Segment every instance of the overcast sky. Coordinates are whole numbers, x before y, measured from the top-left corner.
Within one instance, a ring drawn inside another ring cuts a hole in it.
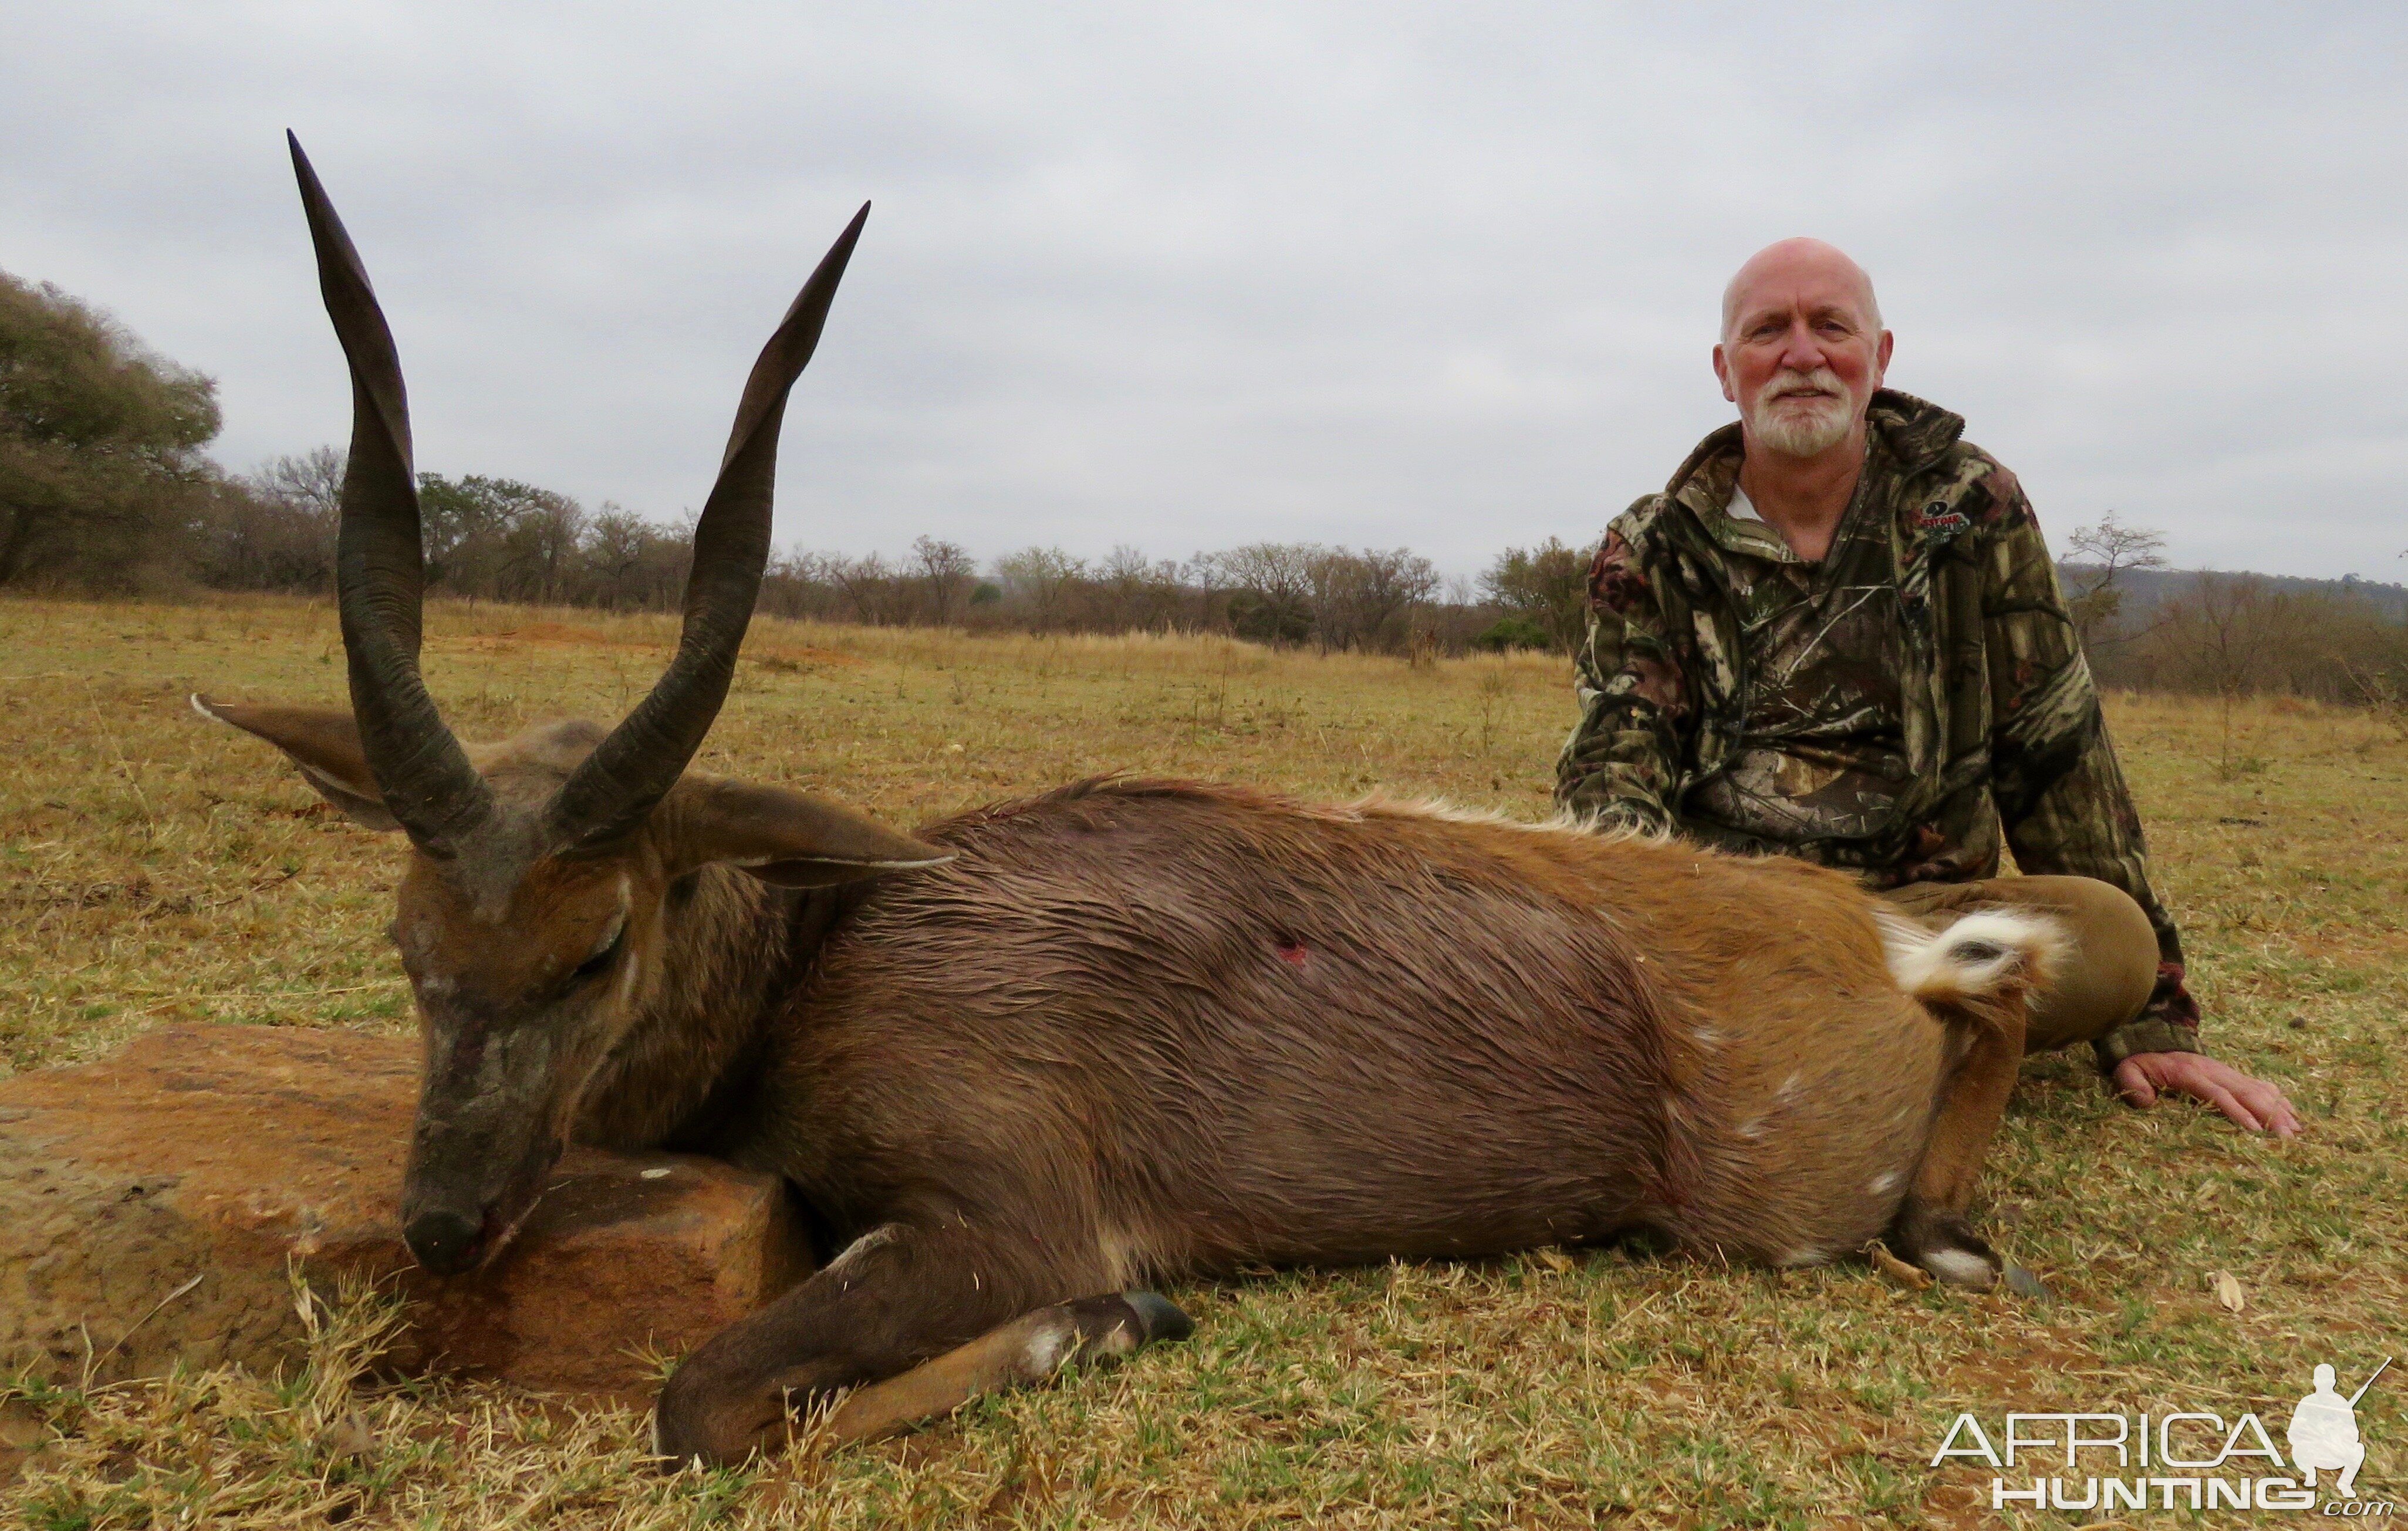
[[[1415,548],[1467,574],[1506,544],[1587,539],[1729,415],[1707,364],[1721,284],[1755,248],[1802,232],[1839,242],[1872,270],[1899,345],[1890,381],[1966,414],[1971,436],[2016,469],[2056,538],[2108,511],[2168,533],[2178,564],[2400,580],[2408,565],[2408,5],[2299,6],[1145,5],[43,5],[7,0],[0,82],[0,266],[100,303],[159,351],[219,379],[230,466],[348,436],[348,388],[317,298],[280,133],[297,130],[365,254],[402,350],[423,470],[506,475],[666,518],[703,497],[750,358],[855,206],[877,204],[820,351],[791,405],[781,472],[780,542],[892,553],[927,531],[990,556],[1035,542],[1096,556],[1125,541],[1164,557],[1264,537]]]

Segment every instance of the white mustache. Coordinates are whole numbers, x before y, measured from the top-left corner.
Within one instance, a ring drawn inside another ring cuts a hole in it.
[[[1769,399],[1794,397],[1845,397],[1845,390],[1834,373],[1826,368],[1810,375],[1789,374],[1787,379],[1769,385],[1763,396]]]

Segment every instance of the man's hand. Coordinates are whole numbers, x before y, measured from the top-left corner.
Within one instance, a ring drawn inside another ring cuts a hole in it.
[[[2281,1090],[2211,1057],[2193,1052],[2159,1052],[2130,1055],[2114,1068],[2114,1082],[2125,1099],[2136,1108],[2151,1108],[2164,1093],[2186,1095],[2211,1104],[2229,1119],[2253,1131],[2270,1131],[2279,1138],[2296,1137],[2301,1130],[2300,1121]]]

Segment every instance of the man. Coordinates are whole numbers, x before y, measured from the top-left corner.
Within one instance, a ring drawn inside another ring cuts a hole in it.
[[[2335,1490],[2345,1498],[2357,1498],[2353,1481],[2366,1456],[2353,1413],[2357,1397],[2344,1398],[2337,1394],[2335,1367],[2321,1363],[2313,1369],[2314,1391],[2296,1405],[2286,1437],[2296,1467],[2301,1469],[2306,1487],[2315,1488],[2319,1469],[2339,1471]]]
[[[2149,886],[2143,837],[2038,525],[2013,474],[1961,438],[1961,418],[1881,384],[1894,348],[1865,272],[1828,244],[1792,238],[1752,257],[1728,285],[1713,366],[1741,419],[1703,440],[1660,494],[1643,497],[1613,522],[1590,568],[1591,635],[1577,662],[1581,716],[1559,762],[1557,801],[1572,810],[1743,851],[1787,853],[1857,872],[1912,916],[1938,923],[1967,904],[2033,906],[2057,915],[2075,940],[2067,972],[2033,1003],[2028,1045],[2034,1051],[2087,1041],[2127,1100],[2146,1107],[2167,1092],[2204,1099],[2247,1128],[2293,1136],[2299,1122],[2280,1090],[2200,1052],[2177,931]],[[1999,879],[2002,840],[2025,877]]]

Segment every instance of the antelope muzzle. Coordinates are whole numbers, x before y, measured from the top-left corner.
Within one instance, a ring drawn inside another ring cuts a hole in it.
[[[428,1066],[405,1176],[402,1209],[404,1239],[419,1265],[439,1276],[460,1275],[492,1263],[517,1232],[542,1195],[549,1174],[566,1148],[566,1112],[559,1109],[559,1061],[548,1032],[532,1024],[499,1034],[465,1027],[446,1040],[430,1037]]]

